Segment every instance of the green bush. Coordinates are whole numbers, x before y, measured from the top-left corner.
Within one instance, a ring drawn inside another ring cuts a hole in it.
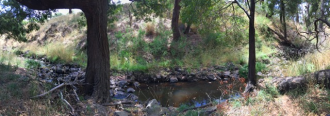
[[[239,70],[239,75],[242,77],[247,78],[248,76],[248,65],[246,65],[242,66]],[[266,65],[265,64],[260,62],[256,62],[256,72],[262,72],[266,70]]]
[[[36,69],[41,67],[41,64],[39,62],[32,60],[26,60],[26,67],[29,68]]]

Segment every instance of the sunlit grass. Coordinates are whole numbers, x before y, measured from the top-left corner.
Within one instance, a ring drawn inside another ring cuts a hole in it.
[[[305,56],[299,60],[297,61],[293,61],[285,67],[284,65],[285,70],[284,75],[289,76],[293,76],[302,75],[307,73],[311,73],[320,70],[329,69],[330,63],[330,59],[329,61],[330,55],[330,50],[326,50],[326,51],[312,53]]]

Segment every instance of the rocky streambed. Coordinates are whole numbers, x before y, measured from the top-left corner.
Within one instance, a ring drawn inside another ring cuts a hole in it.
[[[110,88],[111,97],[115,98],[117,102],[116,104],[122,104],[124,100],[142,104],[143,109],[148,108],[148,104],[157,104],[157,108],[165,108],[164,111],[171,111],[170,109],[171,105],[176,107],[183,104],[192,105],[196,107],[204,106],[213,101],[223,102],[224,99],[240,97],[240,93],[244,85],[239,81],[239,67],[231,63],[228,63],[223,66],[212,66],[207,68],[199,69],[171,68],[160,69],[156,72],[150,73],[139,71],[119,71],[111,70]],[[56,84],[63,82],[72,81],[78,79],[80,80],[85,78],[85,70],[78,65],[70,64],[55,64],[48,61],[45,57],[36,56],[31,58],[41,63],[42,67],[35,70],[38,80],[49,83]],[[311,80],[329,87],[330,74],[330,70],[323,70],[311,74],[302,76],[281,78],[277,77],[272,78],[270,82],[276,86],[281,93],[285,93],[287,91],[298,88],[304,88],[309,80]],[[258,85],[264,85],[264,79],[259,79]],[[214,107],[208,107],[210,111],[214,110]],[[259,74],[259,76],[264,76],[266,75]]]

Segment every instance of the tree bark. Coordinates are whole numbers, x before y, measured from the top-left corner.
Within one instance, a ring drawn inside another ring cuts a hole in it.
[[[105,102],[109,100],[110,96],[109,90],[110,80],[109,75],[110,77],[109,47],[106,30],[107,30],[106,23],[107,25],[107,20],[108,0],[16,0],[19,2],[24,5],[25,5],[31,9],[39,10],[43,10],[65,8],[78,8],[82,10],[85,14],[87,21],[87,45],[88,43],[87,52],[88,60],[87,65],[86,76],[85,81],[87,85],[85,86],[84,90],[87,95],[92,95],[94,99],[98,102]]]
[[[85,14],[87,21],[87,51],[88,57],[86,73],[86,77],[85,81],[87,84],[85,87],[85,93],[90,94],[99,102],[105,102],[109,100],[110,95],[109,91],[110,89],[109,84],[110,86],[110,74],[109,51],[109,46],[106,32],[107,28],[107,18],[108,0],[94,0],[90,3],[89,8],[82,9]]]
[[[322,44],[325,40],[325,33],[323,28],[323,24],[324,23],[320,22],[318,27],[319,29],[317,30],[321,32],[316,36],[320,36],[318,37],[320,40],[318,44],[321,45],[322,45]],[[321,0],[320,3],[320,19],[324,19],[324,13],[325,15],[324,8],[324,0]]]
[[[173,12],[172,17],[172,23],[171,21],[172,25],[171,23],[173,35],[173,41],[178,41],[181,36],[180,34],[179,27],[179,19],[181,6],[179,4],[181,0],[175,0]]]
[[[311,26],[310,15],[310,10],[309,12],[310,4],[308,3],[307,2],[305,7],[307,16],[306,15],[305,20],[306,28],[309,35],[311,33],[310,24]]]
[[[280,15],[281,13],[281,21],[283,28],[284,33],[283,31],[284,34],[284,38],[287,39],[287,32],[286,25],[286,21],[285,16],[286,18],[285,13],[285,7],[284,0],[281,0],[280,3],[281,11]]]
[[[184,32],[184,34],[188,34],[190,30],[191,24],[192,23],[188,23],[186,28]]]
[[[255,0],[251,0],[250,16],[249,29],[249,55],[248,68],[249,72],[248,73],[248,77],[249,81],[248,82],[248,86],[247,86],[245,91],[249,91],[253,90],[253,86],[256,86],[256,66],[255,68],[256,63],[256,59],[255,42],[255,30],[254,26],[255,16]]]

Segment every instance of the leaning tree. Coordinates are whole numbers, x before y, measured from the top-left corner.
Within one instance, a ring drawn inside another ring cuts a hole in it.
[[[38,10],[42,10],[57,9],[66,8],[70,9],[75,8],[81,9],[84,13],[86,17],[87,21],[87,45],[88,43],[87,52],[88,60],[87,65],[85,83],[84,90],[85,94],[90,95],[98,102],[105,102],[109,100],[109,94],[110,76],[109,51],[109,47],[106,30],[107,30],[107,12],[109,5],[109,0],[15,0],[24,5],[28,7],[28,8]]]

